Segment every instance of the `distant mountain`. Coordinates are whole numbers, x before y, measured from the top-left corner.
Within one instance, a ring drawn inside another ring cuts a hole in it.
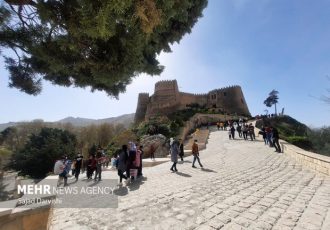
[[[116,117],[107,118],[103,119],[92,119],[76,117],[77,118],[72,117],[68,117],[55,122],[44,122],[47,123],[70,123],[75,126],[81,127],[86,126],[93,124],[98,125],[104,123],[112,124],[116,125],[118,124],[122,124],[126,127],[128,127],[132,122],[133,124],[135,114],[133,113],[131,114],[127,114]],[[10,122],[2,124],[0,124],[0,131],[1,131],[9,127],[18,125],[21,123],[25,123],[26,121],[22,122]]]
[[[127,114],[116,117],[107,118],[103,119],[93,119],[81,118],[77,117],[77,118],[72,117],[68,117],[58,121],[55,123],[70,123],[75,126],[87,126],[93,124],[97,125],[100,124],[105,123],[118,124],[120,123],[125,125],[126,126],[127,126],[132,123],[133,123],[134,119],[134,113],[130,114]]]

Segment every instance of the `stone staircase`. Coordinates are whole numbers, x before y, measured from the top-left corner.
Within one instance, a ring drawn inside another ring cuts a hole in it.
[[[202,150],[206,148],[206,146],[209,136],[210,130],[205,127],[203,127],[201,128],[196,130],[193,134],[189,135],[185,141],[184,146],[185,153],[191,153],[191,148],[193,143],[196,138],[198,141],[199,150]],[[211,127],[210,128],[211,130]]]

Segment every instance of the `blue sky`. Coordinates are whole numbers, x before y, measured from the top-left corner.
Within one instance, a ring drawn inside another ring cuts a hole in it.
[[[43,92],[37,96],[30,96],[13,89],[8,88],[8,75],[1,58],[0,65],[0,96],[3,108],[0,114],[0,123],[12,121],[32,120],[38,118],[48,121],[55,121],[68,116],[100,119],[135,112],[138,93],[143,92],[153,93],[155,81],[169,79],[177,79],[180,91],[198,93],[204,93],[210,90],[236,84],[241,86],[252,115],[263,113],[266,108],[272,113],[275,109],[264,107],[263,102],[271,90],[275,89],[279,91],[279,109],[285,108],[285,113],[310,126],[317,127],[330,124],[330,106],[317,99],[330,87],[330,82],[326,77],[330,72],[330,1],[326,0],[313,1],[309,0],[209,0],[208,6],[204,12],[204,17],[200,19],[193,29],[192,33],[186,35],[179,43],[172,46],[173,53],[162,53],[159,58],[161,64],[165,66],[165,71],[159,76],[152,77],[144,75],[135,78],[132,84],[128,86],[125,94],[121,94],[118,100],[109,97],[103,92],[92,92],[88,89],[58,87],[43,81]]]

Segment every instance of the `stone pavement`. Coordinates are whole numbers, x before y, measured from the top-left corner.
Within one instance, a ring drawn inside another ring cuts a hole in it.
[[[210,138],[206,149],[200,153],[201,160],[204,165],[204,169],[195,169],[191,167],[192,156],[185,158],[185,162],[177,166],[179,172],[175,173],[170,172],[170,163],[166,163],[144,170],[144,179],[117,191],[119,195],[119,209],[55,209],[50,223],[52,230],[65,229],[185,229],[279,229],[283,230],[290,229],[298,230],[305,229],[311,229],[330,230],[330,177],[315,173],[303,167],[284,154],[275,153],[273,148],[266,147],[262,141],[228,140],[227,131],[215,131],[210,133]],[[111,174],[114,178],[116,176],[114,172],[104,172]]]

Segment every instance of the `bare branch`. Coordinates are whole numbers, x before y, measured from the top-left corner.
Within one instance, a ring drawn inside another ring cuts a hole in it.
[[[23,20],[20,10],[20,6],[19,9],[18,13],[12,5],[9,5],[13,12],[15,12],[22,23],[23,27],[25,27],[25,25],[28,26],[24,20]]]
[[[15,48],[11,47],[10,46],[11,50],[13,50],[14,51],[18,59],[19,63],[19,66],[21,64],[21,60],[20,56],[16,50]]]

